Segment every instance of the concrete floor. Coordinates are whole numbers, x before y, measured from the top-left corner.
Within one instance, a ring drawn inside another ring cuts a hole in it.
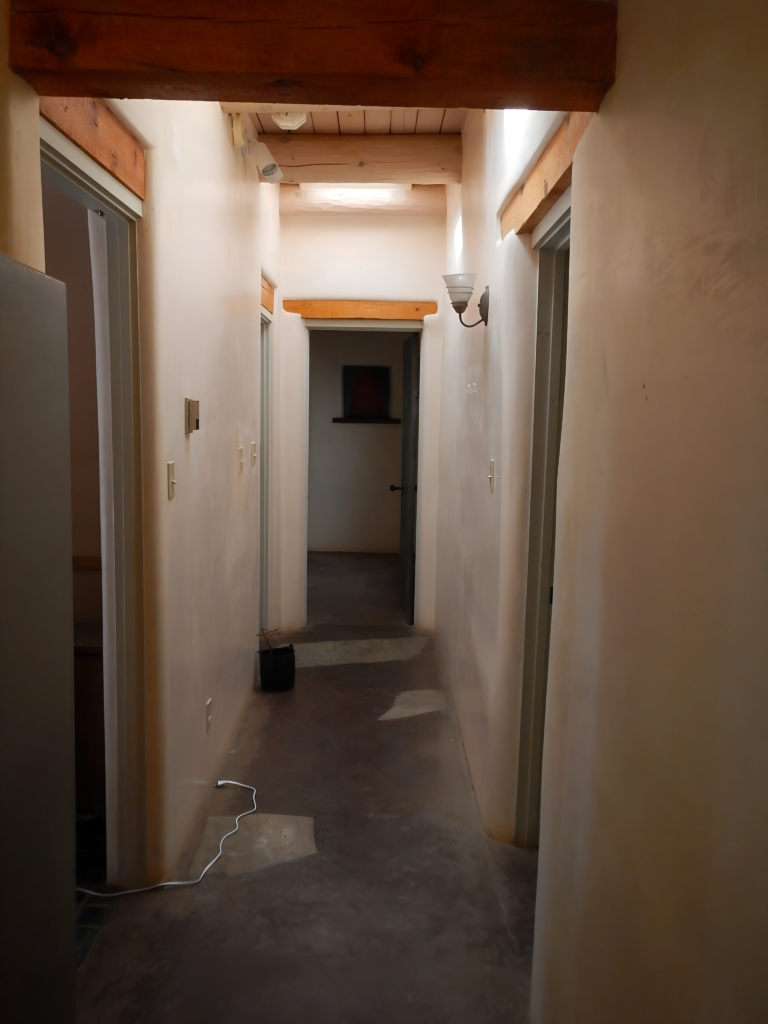
[[[405,616],[399,604],[399,554],[308,552],[307,620],[309,629],[319,624],[397,626],[406,626]]]
[[[260,813],[313,818],[316,853],[235,876],[210,875],[198,887],[123,898],[102,930],[78,975],[80,1023],[243,1024],[266,1020],[273,1024],[393,1024],[480,1024],[525,1022],[527,1017],[535,890],[536,855],[494,843],[483,836],[453,711],[380,722],[402,691],[441,687],[431,643],[411,660],[297,669],[296,690],[281,694],[254,693],[221,774],[257,786]],[[297,642],[411,635],[411,628],[375,619],[389,601],[375,591],[366,607],[357,590],[350,619],[371,618],[365,625],[330,622],[305,631]],[[346,555],[335,568],[325,554],[316,575],[311,563],[310,587],[330,589],[328,610],[313,598],[317,621],[344,615],[343,576],[363,571]],[[249,807],[248,793],[213,789],[208,815],[229,816]]]

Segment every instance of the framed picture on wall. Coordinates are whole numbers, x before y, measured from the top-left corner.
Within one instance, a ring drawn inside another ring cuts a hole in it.
[[[385,423],[399,424],[402,420],[390,418],[390,368],[378,366],[342,366],[342,400],[343,416],[333,418],[333,422],[350,423]]]

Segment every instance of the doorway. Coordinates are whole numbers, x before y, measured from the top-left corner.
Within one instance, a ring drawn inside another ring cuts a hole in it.
[[[260,337],[260,412],[259,469],[260,491],[259,503],[260,573],[259,624],[261,629],[269,629],[269,480],[270,440],[270,322],[262,317]]]
[[[557,480],[563,413],[567,340],[570,233],[570,207],[564,210],[555,208],[534,235],[533,242],[539,253],[539,264],[529,540],[526,611],[515,837],[516,846],[538,847],[544,726],[552,612],[556,589],[554,574]]]
[[[75,688],[77,883],[137,885],[145,881],[144,798],[144,691],[141,450],[136,243],[136,224],[142,204],[46,123],[41,122],[41,168],[47,273],[66,284],[68,341],[73,563],[72,568]],[[78,960],[84,957],[91,927],[78,932]]]
[[[415,543],[418,431],[419,332],[396,330],[355,330],[310,330],[307,615],[309,625],[327,624],[395,626],[414,624]]]

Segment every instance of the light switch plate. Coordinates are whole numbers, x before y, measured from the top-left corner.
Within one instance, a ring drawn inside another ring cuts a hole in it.
[[[167,463],[167,477],[168,499],[173,499],[175,496],[176,481],[174,477],[174,473],[175,463],[172,461]]]
[[[211,726],[212,716],[212,698],[209,698],[206,702],[206,732],[208,732]]]
[[[238,447],[238,471],[242,473],[244,466],[244,447]]]
[[[185,433],[190,434],[194,431],[200,429],[199,400],[185,398]]]
[[[490,460],[490,471],[488,477],[490,490],[493,494],[495,487],[495,480],[496,476],[495,465],[495,460]]]
[[[255,441],[251,443],[251,465],[254,466],[257,460],[257,444]]]

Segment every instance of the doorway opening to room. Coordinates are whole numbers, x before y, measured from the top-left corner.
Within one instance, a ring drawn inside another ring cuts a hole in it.
[[[416,524],[418,469],[420,330],[310,329],[307,615],[308,624],[401,626],[414,624],[416,584]]]
[[[539,254],[536,349],[526,612],[515,843],[520,846],[538,847],[539,837],[543,747],[551,624],[556,588],[554,569],[556,526],[557,477],[563,416],[568,314],[568,292],[571,214],[569,189],[534,231],[532,241]]]
[[[142,502],[139,390],[136,222],[141,213],[141,202],[41,118],[41,166],[46,272],[66,285],[69,391],[75,711],[75,758],[77,883],[89,887],[107,882],[122,885],[142,884],[145,876],[144,804],[144,708]],[[77,927],[77,963],[82,962],[97,930],[98,911],[79,896]]]

